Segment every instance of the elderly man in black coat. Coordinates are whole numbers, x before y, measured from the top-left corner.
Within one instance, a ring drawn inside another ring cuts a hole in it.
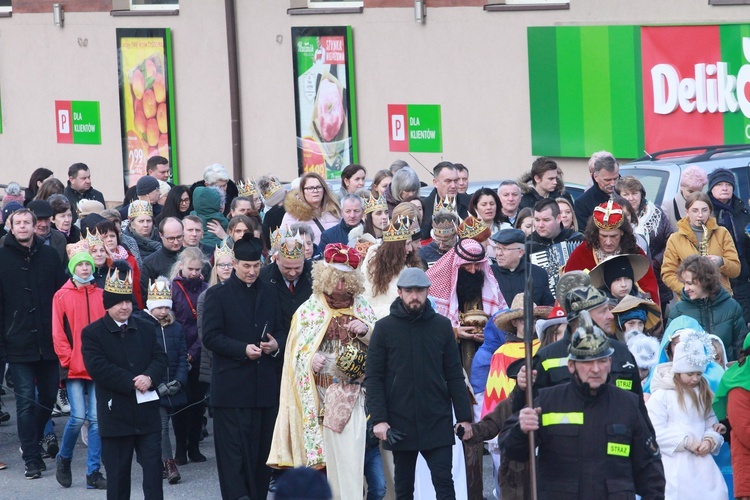
[[[408,268],[402,272],[397,282],[399,297],[391,305],[391,314],[376,323],[368,349],[365,384],[374,434],[393,452],[395,468],[395,492],[397,498],[412,498],[417,456],[420,452],[427,462],[438,499],[455,498],[451,469],[453,437],[453,408],[458,422],[454,428],[461,434],[463,429],[470,432],[471,410],[457,346],[450,321],[436,313],[426,298],[431,281],[420,268]]]
[[[203,345],[213,352],[211,403],[214,410],[215,445],[222,498],[266,498],[271,472],[265,464],[269,454],[275,421],[278,410],[280,379],[277,365],[284,361],[279,346],[286,336],[282,329],[276,291],[259,279],[262,242],[248,233],[234,245],[234,270],[230,278],[206,291],[203,322]]]
[[[52,334],[52,303],[54,294],[66,281],[63,265],[56,251],[35,234],[36,216],[29,209],[20,209],[9,216],[10,233],[4,237],[4,243],[0,248],[0,358],[8,361],[15,385],[18,435],[26,468],[25,479],[40,478],[43,465],[39,441],[43,438],[43,429],[50,416],[59,383],[59,362],[53,347]]]
[[[491,238],[495,245],[496,264],[491,264],[491,269],[498,283],[503,296],[509,300],[525,290],[526,272],[526,267],[530,265],[533,283],[533,302],[538,305],[545,306],[554,306],[555,299],[549,289],[547,271],[527,261],[525,250],[526,235],[521,229],[508,228],[496,232]]]
[[[145,499],[162,499],[161,425],[159,397],[155,391],[167,370],[167,356],[159,342],[153,325],[132,315],[134,300],[132,274],[127,261],[115,261],[113,270],[106,279],[103,300],[106,314],[82,330],[82,353],[85,367],[95,384],[99,432],[102,443],[102,462],[107,465],[107,499],[130,499],[132,458],[134,450],[143,471],[143,491]]]

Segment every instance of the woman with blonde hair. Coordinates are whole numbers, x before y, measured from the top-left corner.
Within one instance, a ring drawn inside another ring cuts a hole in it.
[[[678,230],[669,237],[664,253],[661,274],[664,283],[675,293],[679,295],[682,291],[683,284],[677,271],[680,265],[688,256],[697,254],[705,256],[718,266],[721,276],[720,281],[725,290],[731,294],[732,290],[729,279],[739,276],[741,267],[737,251],[731,236],[725,227],[719,226],[713,214],[713,205],[706,193],[696,192],[689,195],[685,205],[687,214],[677,224]]]
[[[336,226],[341,218],[341,211],[336,197],[332,193],[324,179],[319,174],[312,172],[307,172],[300,179],[299,188],[288,193],[285,200],[285,206],[286,212],[282,220],[281,227],[291,226],[296,223],[303,222],[309,222],[314,235],[313,242],[319,244],[321,233],[327,229]]]
[[[565,229],[573,229],[574,231],[578,231],[578,226],[577,219],[575,215],[573,204],[567,199],[562,197],[560,197],[555,200],[557,202],[560,209],[561,221]]]

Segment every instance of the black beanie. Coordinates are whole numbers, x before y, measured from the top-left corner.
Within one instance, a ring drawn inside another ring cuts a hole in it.
[[[105,284],[103,294],[103,303],[105,310],[109,309],[124,301],[128,301],[135,302],[133,291],[133,283],[126,281],[123,287],[121,281],[111,282],[110,279],[114,277],[117,280],[126,280],[131,269],[127,261],[121,260],[115,260],[105,280]]]
[[[604,263],[602,271],[605,285],[609,290],[613,281],[622,277],[626,277],[634,281],[634,272],[629,260],[627,257],[617,257],[619,258],[614,258]]]
[[[236,261],[259,261],[261,258],[263,247],[261,240],[257,238],[252,234],[248,232],[243,235],[242,239],[235,242],[233,250]]]

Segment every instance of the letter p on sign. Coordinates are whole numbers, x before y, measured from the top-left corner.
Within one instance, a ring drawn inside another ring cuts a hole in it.
[[[389,146],[389,150],[393,152],[409,152],[409,147],[408,134],[406,117],[407,117],[407,105],[388,105],[388,110]]]
[[[56,130],[57,140],[58,143],[73,143],[73,135],[71,125],[72,114],[71,111],[71,101],[55,101]]]

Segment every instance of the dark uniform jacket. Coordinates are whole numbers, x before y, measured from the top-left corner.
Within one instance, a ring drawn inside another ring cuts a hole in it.
[[[606,202],[610,199],[611,195],[600,188],[595,181],[594,184],[581,195],[575,202],[574,210],[578,225],[578,227],[584,232],[589,219],[593,214],[594,208],[599,205]]]
[[[299,276],[295,285],[295,289],[294,294],[290,291],[277,264],[268,265],[262,268],[260,272],[259,279],[265,284],[275,290],[278,298],[278,304],[280,309],[281,323],[280,330],[284,331],[284,343],[278,338],[280,349],[283,352],[285,348],[285,341],[289,331],[292,317],[299,307],[302,304],[309,299],[312,293],[312,260],[305,260],[302,273]]]
[[[128,319],[126,332],[122,331],[108,313],[82,330],[82,351],[85,367],[95,384],[96,391],[99,433],[103,437],[116,437],[161,432],[161,424],[158,400],[137,404],[133,378],[138,375],[148,375],[152,381],[151,389],[156,389],[167,370],[167,358],[161,343],[157,341],[157,335],[154,325],[134,316]]]
[[[525,287],[526,259],[524,255],[517,268],[512,271],[501,267],[496,264],[491,264],[491,269],[499,285],[501,291],[507,303],[511,303],[514,297],[519,293],[524,293]],[[548,284],[548,276],[546,271],[538,266],[531,264],[530,263],[533,283],[533,302],[538,306],[550,306],[554,305],[555,299],[550,291]]]
[[[568,349],[571,342],[572,333],[569,328],[562,339],[540,349],[534,357],[534,369],[538,372],[534,386],[535,391],[569,382],[571,375],[567,367]],[[614,350],[609,382],[617,387],[634,393],[638,398],[638,405],[651,434],[655,435],[644,401],[639,371],[634,358],[625,344],[609,337],[610,345]],[[513,401],[513,411],[517,412],[525,406],[525,392],[516,386],[512,393]]]
[[[55,292],[67,281],[62,263],[57,253],[52,247],[42,244],[41,238],[35,236],[31,248],[20,245],[12,234],[7,234],[4,240],[4,244],[0,249],[0,325],[2,329],[0,337],[0,358],[12,362],[33,362],[41,360],[58,360],[52,342],[52,303]]]
[[[398,297],[391,306],[390,315],[376,322],[368,349],[365,383],[369,408],[373,425],[386,421],[392,428],[405,434],[405,438],[392,446],[384,442],[386,448],[400,451],[407,450],[427,450],[452,445],[454,441],[452,407],[458,422],[471,422],[471,412],[457,345],[450,322],[447,318],[437,314],[428,301],[421,314],[415,316],[405,310],[402,299]]]
[[[275,291],[259,279],[249,286],[239,280],[234,271],[229,279],[208,289],[206,293],[202,319],[203,345],[212,352],[211,406],[222,408],[273,408],[279,404],[280,381],[276,365],[283,362],[283,352],[277,351],[274,356],[263,353],[257,360],[250,360],[246,355],[247,344],[260,344],[264,328],[282,345],[288,333],[282,331],[277,297]]]
[[[665,478],[658,447],[639,409],[638,396],[617,388],[612,384],[604,384],[594,397],[574,378],[569,383],[541,390],[534,403],[541,411],[536,439],[538,449],[539,499],[566,500],[634,499],[637,492],[645,500],[664,499]],[[502,454],[511,460],[527,461],[529,457],[528,436],[520,428],[517,414],[507,420],[500,439]]]

